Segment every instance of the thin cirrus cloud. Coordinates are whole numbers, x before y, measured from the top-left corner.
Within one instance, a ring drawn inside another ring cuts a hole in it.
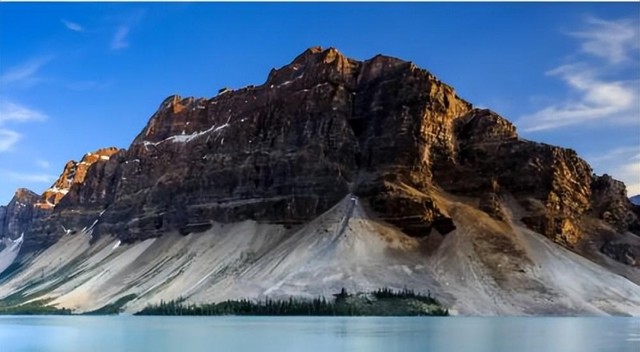
[[[2,128],[0,128],[0,153],[10,150],[21,138],[20,134],[14,131]]]
[[[19,142],[22,137],[20,133],[12,129],[7,128],[6,125],[10,123],[22,123],[36,121],[42,121],[47,119],[47,115],[37,110],[28,107],[5,99],[0,99],[0,153],[11,150],[14,145]]]
[[[638,118],[639,109],[636,100],[640,93],[638,82],[618,80],[607,80],[600,78],[597,70],[585,65],[576,64],[562,66],[545,73],[550,76],[560,77],[578,97],[548,106],[530,115],[518,119],[517,124],[527,132],[534,132],[555,129],[598,120],[604,120],[614,123],[631,124],[640,122]]]
[[[126,25],[120,25],[117,29],[112,39],[110,48],[113,50],[120,50],[128,47],[129,43],[127,38],[130,30],[130,27]]]
[[[67,29],[77,32],[84,32],[85,30],[85,28],[79,24],[75,22],[70,21],[63,19],[61,19],[61,21]]]
[[[51,55],[31,59],[19,65],[10,68],[5,72],[0,75],[0,83],[4,86],[11,84],[13,85],[20,84],[28,85],[35,83],[40,80],[37,75],[41,68],[51,61],[54,57]]]
[[[623,19],[615,21],[608,21],[589,16],[586,20],[588,27],[580,31],[569,33],[569,35],[582,39],[581,48],[585,53],[600,57],[614,64],[625,62],[631,60],[633,50],[640,50],[640,24],[637,20],[627,19]]]
[[[131,34],[131,30],[140,23],[145,13],[145,9],[139,9],[129,13],[120,17],[119,24],[115,27],[115,31],[112,37],[110,44],[110,48],[112,51],[116,51],[124,49],[130,46],[129,35]]]
[[[628,68],[627,64],[634,61],[640,52],[640,23],[636,20],[623,19],[610,21],[589,17],[585,22],[586,27],[580,31],[568,34],[580,40],[581,51],[590,58],[589,62],[581,61],[564,65],[548,71],[547,75],[561,80],[568,86],[571,97],[551,104],[531,114],[523,116],[516,121],[517,125],[526,132],[536,132],[555,129],[597,121],[618,124],[640,124],[640,107],[635,100],[640,96],[640,82],[637,78],[629,80],[610,79],[611,74]],[[602,64],[593,61],[594,57],[603,60]],[[632,77],[635,71],[631,71]]]
[[[40,121],[44,120],[48,117],[45,114],[39,111],[17,103],[7,100],[0,100],[0,126],[2,126],[8,122],[17,122]]]

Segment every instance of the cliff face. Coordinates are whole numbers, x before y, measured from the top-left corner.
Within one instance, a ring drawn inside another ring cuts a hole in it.
[[[334,49],[310,48],[281,69],[273,69],[263,85],[223,91],[211,99],[168,96],[127,150],[107,149],[85,155],[80,163],[69,162],[59,180],[37,202],[36,208],[49,211],[49,215],[31,226],[24,246],[34,251],[52,244],[68,229],[90,229],[94,235],[112,234],[127,243],[160,236],[175,229],[184,234],[207,230],[213,222],[235,222],[248,219],[292,226],[313,220],[350,193],[363,199],[382,220],[389,222],[411,236],[422,238],[436,231],[444,236],[457,226],[434,190],[463,197],[498,221],[505,222],[514,206],[519,207],[518,221],[564,246],[576,248],[586,239],[585,218],[597,218],[607,228],[618,233],[636,229],[639,223],[624,193],[624,186],[616,181],[592,175],[592,169],[573,150],[522,140],[510,122],[491,111],[475,109],[430,73],[400,59],[380,55],[365,61],[350,60]]]
[[[489,110],[475,110],[457,121],[458,152],[456,161],[448,168],[440,169],[438,182],[443,188],[451,192],[494,199],[502,193],[513,195],[526,208],[527,214],[521,219],[531,228],[562,244],[571,246],[578,242],[582,235],[578,223],[581,216],[590,208],[591,196],[592,171],[588,164],[577,156],[573,150],[527,141],[518,137],[514,125]]]
[[[20,237],[22,233],[26,233],[26,239],[23,252],[38,251],[52,244],[62,234],[88,220],[87,216],[82,216],[87,212],[83,209],[75,209],[70,213],[62,215],[53,210],[74,187],[92,187],[84,182],[88,170],[95,165],[107,160],[119,150],[113,147],[100,149],[96,151],[85,154],[79,162],[72,160],[66,163],[60,176],[41,196],[27,189],[19,189],[6,207],[0,207],[0,238],[14,239]]]
[[[210,100],[173,96],[166,99],[126,153],[117,155],[105,164],[105,171],[87,174],[87,182],[98,186],[77,188],[78,194],[70,193],[60,205],[61,209],[81,207],[109,206],[96,230],[102,233],[114,233],[127,242],[158,236],[173,228],[185,233],[205,229],[212,219],[229,222],[251,219],[276,223],[301,224],[321,214],[350,192],[371,198],[373,206],[384,218],[416,236],[426,236],[435,225],[444,233],[452,227],[451,221],[426,194],[417,195],[411,190],[404,190],[398,185],[423,188],[430,183],[432,165],[453,158],[455,145],[451,135],[454,118],[468,111],[471,105],[456,97],[454,90],[411,63],[392,58],[379,56],[364,62],[348,59],[334,49],[322,50],[314,47],[296,58],[291,64],[271,72],[266,83],[260,86],[225,92]]]
[[[83,183],[87,172],[92,165],[98,161],[106,161],[119,150],[117,148],[111,147],[101,149],[85,154],[79,162],[72,160],[67,163],[59,177],[50,188],[44,191],[40,200],[36,203],[36,207],[45,210],[53,209],[69,191],[73,185],[79,184]]]

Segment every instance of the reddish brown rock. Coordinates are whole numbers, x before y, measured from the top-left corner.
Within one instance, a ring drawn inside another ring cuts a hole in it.
[[[98,161],[106,161],[119,150],[116,148],[112,147],[110,148],[105,148],[85,154],[82,159],[78,162],[71,160],[65,166],[62,173],[50,188],[44,191],[40,200],[36,203],[36,207],[45,210],[53,209],[69,191],[74,184],[82,184],[85,178],[87,172],[91,165]]]

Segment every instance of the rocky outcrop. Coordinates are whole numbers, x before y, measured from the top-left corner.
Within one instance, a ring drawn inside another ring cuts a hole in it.
[[[628,229],[640,236],[640,223],[638,219],[638,215],[633,212],[634,206],[627,197],[625,184],[606,174],[602,176],[594,176],[594,181],[592,185],[592,189],[593,195],[591,205],[591,210],[592,214],[608,223],[621,232]]]
[[[628,215],[631,205],[620,200],[619,185],[593,176],[590,166],[572,150],[520,139],[513,124],[489,109],[476,109],[455,94],[455,90],[410,62],[379,55],[363,62],[347,58],[335,49],[310,48],[283,67],[271,70],[265,83],[236,90],[224,88],[213,98],[183,98],[176,95],[166,98],[127,150],[108,149],[86,155],[80,163],[69,162],[59,180],[45,194],[37,207],[50,211],[48,219],[34,222],[24,244],[33,251],[53,243],[68,229],[90,229],[94,235],[111,234],[128,243],[177,231],[183,234],[207,230],[213,222],[234,222],[248,220],[297,226],[317,217],[350,193],[367,202],[379,217],[415,237],[424,237],[435,231],[445,235],[457,227],[447,207],[439,202],[439,191],[463,197],[499,222],[507,222],[505,199],[514,199],[523,210],[517,221],[571,249],[585,240],[584,217],[602,218],[619,232],[632,230],[637,222]]]
[[[15,239],[21,236],[21,234],[29,230],[32,222],[41,215],[34,206],[40,196],[28,189],[20,188],[16,192],[7,206],[0,209],[0,238],[5,237],[11,239]]]
[[[500,195],[500,187],[497,181],[493,180],[491,187],[491,190],[484,194],[486,195],[480,197],[479,203],[478,207],[493,218],[500,221],[505,221],[507,217],[504,212],[501,202]]]
[[[40,200],[36,203],[36,207],[45,210],[53,209],[69,191],[73,185],[82,184],[89,169],[94,163],[100,160],[106,161],[119,150],[114,147],[104,148],[85,154],[79,162],[72,160],[67,163],[59,177],[50,188],[44,191]]]
[[[481,197],[481,208],[500,219],[495,189],[498,188],[515,196],[529,212],[521,221],[533,229],[562,244],[572,246],[581,239],[580,218],[589,208],[591,195],[591,169],[585,161],[579,158],[573,150],[528,141],[517,137],[515,126],[490,110],[474,110],[456,121],[457,156],[450,166],[438,169],[436,181],[445,189],[453,193]]]

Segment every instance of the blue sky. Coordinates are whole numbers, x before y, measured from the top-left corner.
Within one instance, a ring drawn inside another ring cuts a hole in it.
[[[284,66],[305,49],[314,45],[334,46],[348,56],[363,60],[380,53],[413,61],[456,88],[459,95],[478,106],[491,108],[515,123],[521,135],[529,139],[573,148],[600,173],[608,173],[626,182],[632,194],[640,193],[640,3],[488,3],[368,3],[234,3],[0,3],[0,204],[6,204],[17,187],[26,187],[40,193],[54,181],[66,161],[80,158],[84,153],[106,146],[127,147],[165,97],[172,95],[213,97],[219,88],[264,83],[270,68]]]

